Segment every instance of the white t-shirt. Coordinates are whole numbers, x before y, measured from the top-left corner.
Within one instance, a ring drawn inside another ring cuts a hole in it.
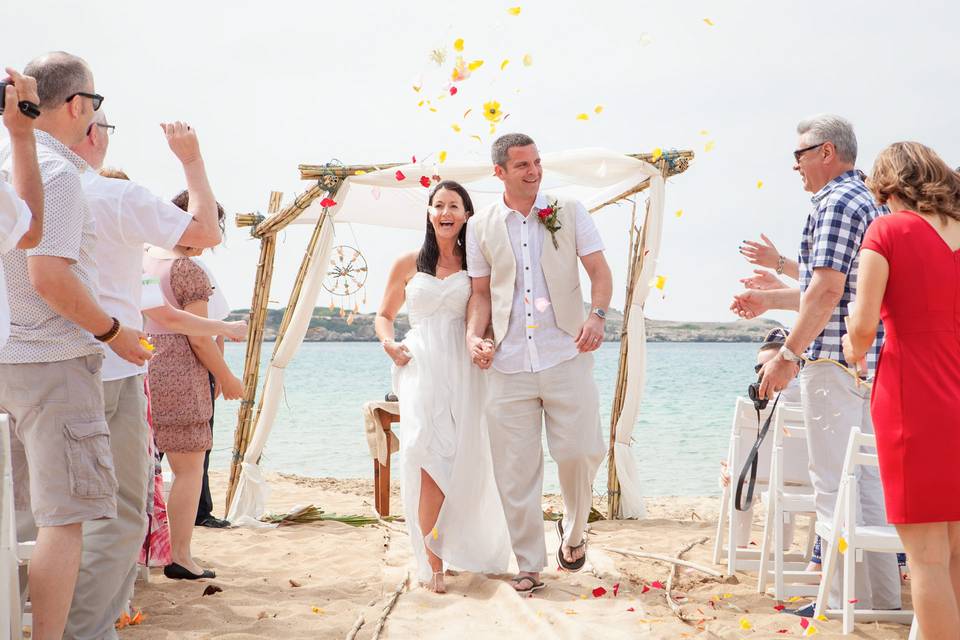
[[[13,187],[8,183],[5,172],[0,172],[0,254],[6,253],[14,249],[29,228],[32,216],[30,209],[24,201],[20,199]],[[2,264],[0,264],[0,348],[8,341],[10,330],[10,312],[6,289],[6,283]]]
[[[86,171],[81,177],[82,185],[96,223],[97,237],[95,254],[99,275],[100,303],[106,312],[120,321],[122,325],[138,329],[142,328],[141,303],[143,244],[151,244],[171,249],[178,244],[182,235],[193,218],[168,200],[156,196],[145,188],[131,181],[103,177],[92,171]],[[145,373],[147,369],[121,359],[111,349],[106,349],[101,378],[105,381],[117,380]]]

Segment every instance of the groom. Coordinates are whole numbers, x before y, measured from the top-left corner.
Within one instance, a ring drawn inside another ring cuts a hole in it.
[[[565,514],[558,527],[562,541],[556,557],[561,566],[574,572],[584,567],[586,551],[585,529],[592,502],[592,483],[606,450],[600,427],[598,391],[593,376],[593,352],[602,344],[606,312],[612,295],[612,278],[595,224],[581,202],[554,198],[539,191],[543,173],[537,147],[529,135],[506,134],[495,141],[491,150],[495,174],[504,184],[504,196],[469,220],[466,234],[468,273],[472,279],[472,293],[468,308],[466,340],[474,362],[483,369],[492,366],[486,407],[495,475],[519,569],[512,586],[524,594],[544,587],[538,576],[547,563],[542,507],[543,459],[541,435],[544,422],[549,450],[558,467]],[[578,257],[590,278],[592,305],[589,314],[585,313],[579,279]],[[493,340],[483,338],[492,324]]]

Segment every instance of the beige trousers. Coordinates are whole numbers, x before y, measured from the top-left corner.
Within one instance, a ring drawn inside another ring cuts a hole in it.
[[[593,354],[586,353],[541,372],[506,374],[491,370],[489,379],[487,413],[495,478],[504,508],[513,549],[520,571],[539,572],[548,565],[542,508],[544,457],[542,447],[542,428],[545,423],[548,448],[557,465],[564,507],[563,525],[566,545],[576,546],[582,540],[592,502],[592,484],[607,449],[600,428],[598,390],[593,375]]]
[[[144,541],[147,525],[146,513],[148,485],[153,469],[153,460],[148,454],[149,429],[146,420],[146,402],[143,375],[103,383],[105,414],[110,432],[110,441],[119,489],[117,493],[117,519],[83,523],[83,550],[78,578],[64,636],[67,640],[93,640],[118,638],[114,625],[129,597],[139,551]]]

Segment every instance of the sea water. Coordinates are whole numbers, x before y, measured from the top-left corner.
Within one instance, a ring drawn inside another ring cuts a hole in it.
[[[653,343],[648,345],[647,381],[633,437],[633,450],[645,495],[717,495],[719,462],[726,454],[735,399],[756,377],[753,371],[757,347],[754,343]],[[262,469],[310,476],[344,478],[372,478],[372,466],[363,429],[361,407],[365,401],[382,399],[390,389],[390,361],[378,343],[304,343],[286,369],[283,399],[261,461]],[[605,439],[609,440],[609,418],[616,379],[619,343],[604,343],[596,353],[595,377],[600,391],[601,423]],[[214,444],[211,467],[227,469],[231,457],[239,402],[219,399],[216,406]],[[245,344],[232,343],[226,345],[226,359],[235,375],[242,376]],[[544,444],[546,492],[559,492],[556,469]],[[594,488],[599,495],[606,492],[607,468],[605,463],[598,473]],[[273,347],[269,342],[263,349],[260,385]]]

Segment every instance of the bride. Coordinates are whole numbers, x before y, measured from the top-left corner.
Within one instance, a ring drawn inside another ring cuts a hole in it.
[[[429,193],[425,240],[419,251],[399,257],[392,269],[375,326],[384,349],[393,361],[393,388],[399,399],[403,503],[420,582],[436,593],[445,593],[444,567],[487,573],[501,573],[507,569],[510,547],[504,514],[494,482],[487,430],[484,420],[485,373],[473,365],[465,346],[465,316],[472,285],[467,273],[464,246],[467,219],[474,213],[467,189],[454,181],[442,181]],[[406,302],[411,328],[402,342],[395,341],[394,319]]]

